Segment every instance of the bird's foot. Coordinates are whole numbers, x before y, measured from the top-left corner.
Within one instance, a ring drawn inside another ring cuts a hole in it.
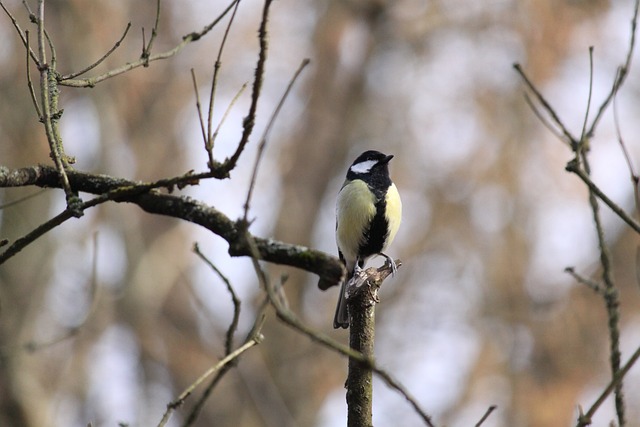
[[[395,276],[398,270],[398,268],[394,260],[390,257],[384,253],[380,253],[380,255],[384,257],[386,259],[387,263],[389,263],[391,268],[392,276]]]

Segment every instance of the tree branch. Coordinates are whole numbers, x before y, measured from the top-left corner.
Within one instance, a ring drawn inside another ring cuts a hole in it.
[[[250,256],[251,252],[245,238],[241,235],[243,228],[215,208],[187,197],[162,193],[156,188],[178,186],[197,183],[199,179],[211,177],[211,173],[190,174],[180,177],[158,181],[158,183],[142,183],[113,177],[70,170],[68,175],[72,191],[101,195],[114,202],[135,204],[147,212],[181,219],[201,226],[220,236],[229,243],[229,255],[234,256]],[[322,283],[328,287],[338,284],[343,274],[343,267],[337,258],[326,253],[302,246],[290,244],[267,238],[254,237],[260,256],[264,261],[295,267],[319,275]],[[46,188],[60,188],[60,178],[58,173],[53,167],[41,165],[13,170],[0,166],[0,188],[8,187],[35,186]],[[4,262],[2,253],[0,257],[0,263]]]

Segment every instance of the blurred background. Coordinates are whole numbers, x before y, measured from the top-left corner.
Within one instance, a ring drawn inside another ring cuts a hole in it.
[[[585,187],[564,169],[571,151],[545,128],[524,101],[524,86],[511,64],[520,63],[574,134],[581,134],[589,88],[589,46],[594,46],[593,113],[608,92],[629,47],[632,0],[488,0],[307,1],[277,0],[272,6],[267,67],[256,131],[230,180],[204,182],[183,192],[238,218],[242,211],[259,137],[294,71],[305,57],[311,60],[276,123],[267,148],[250,214],[254,234],[334,252],[334,201],[350,162],[366,148],[396,155],[390,169],[404,201],[404,222],[389,254],[404,261],[398,276],[385,282],[377,312],[377,360],[413,394],[438,425],[473,426],[492,403],[499,406],[483,426],[574,426],[579,405],[588,409],[610,379],[606,317],[603,299],[562,271],[569,266],[599,281],[599,253]],[[224,335],[234,311],[224,284],[191,250],[195,242],[231,282],[243,303],[236,344],[245,338],[263,298],[249,259],[230,259],[225,242],[193,224],[142,213],[137,207],[111,203],[92,210],[49,233],[0,267],[0,426],[157,425],[167,404],[224,354]],[[148,181],[207,168],[189,69],[196,71],[201,100],[207,99],[212,69],[227,20],[174,57],[105,81],[92,89],[61,89],[61,128],[67,153],[77,157],[77,169]],[[215,389],[195,426],[345,426],[346,360],[284,326],[269,312],[263,343],[249,351]],[[52,0],[46,3],[47,28],[54,42],[61,74],[79,70],[105,54],[131,21],[131,30],[121,47],[90,76],[139,58],[143,27],[148,38],[155,19],[155,2]],[[13,168],[49,162],[48,147],[27,91],[24,50],[8,18],[0,17],[0,164]],[[257,32],[263,3],[256,0],[242,0],[223,58],[213,116],[216,124],[244,83],[252,81],[258,49]],[[640,343],[640,291],[636,274],[637,237],[605,207],[602,212],[621,298],[621,344],[624,362]],[[593,180],[627,211],[634,211],[633,189],[609,108],[592,141]],[[346,343],[348,333],[331,329],[337,290],[318,291],[316,276],[276,266],[267,266],[274,280],[287,273],[286,292],[292,309],[312,326]],[[0,204],[35,196],[0,210],[0,238],[15,240],[65,208],[61,190],[0,189]],[[228,2],[164,0],[155,52],[168,50],[218,17]],[[621,131],[634,161],[639,160],[639,70],[634,67],[616,102]],[[375,380],[374,421],[376,426],[422,425],[404,398]],[[221,160],[235,150],[251,95],[246,89],[223,124],[213,152]],[[640,367],[633,368],[625,382],[628,426],[640,426]],[[19,0],[4,1],[23,28],[36,32]],[[615,417],[611,398],[598,412],[593,425],[608,425]],[[170,426],[181,426],[201,389],[171,418]]]

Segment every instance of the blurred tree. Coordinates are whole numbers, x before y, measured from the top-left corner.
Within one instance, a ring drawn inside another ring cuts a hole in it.
[[[570,264],[584,275],[598,279],[598,249],[584,187],[563,169],[571,154],[540,123],[522,98],[522,87],[510,64],[520,62],[574,130],[582,127],[589,83],[588,45],[595,45],[594,100],[608,91],[628,46],[633,1],[500,1],[478,4],[462,1],[299,2],[280,0],[273,5],[265,86],[258,106],[257,129],[230,180],[209,180],[183,191],[234,218],[241,216],[260,133],[293,71],[305,56],[313,60],[285,107],[270,138],[250,214],[253,234],[333,252],[333,202],[348,164],[358,152],[372,148],[396,154],[391,172],[403,196],[406,216],[392,253],[405,261],[399,275],[384,286],[378,316],[378,361],[405,384],[440,425],[474,425],[491,404],[499,405],[484,426],[531,426],[570,425],[577,417],[576,406],[589,406],[609,381],[606,314],[599,297],[561,271]],[[224,354],[225,333],[234,313],[223,283],[190,251],[194,241],[231,282],[243,302],[237,344],[247,332],[264,297],[248,259],[231,259],[219,238],[180,220],[150,215],[135,207],[106,203],[50,232],[0,267],[0,425],[156,425],[169,402]],[[77,156],[77,169],[149,182],[206,168],[189,69],[194,68],[205,111],[211,71],[224,33],[225,20],[208,35],[171,58],[105,81],[91,89],[61,88],[62,134],[68,154]],[[193,426],[344,426],[344,384],[346,361],[269,316],[263,330],[265,341],[245,354],[238,365],[215,388]],[[84,68],[111,48],[129,22],[133,25],[122,45],[96,70],[98,74],[139,58],[143,37],[148,41],[156,14],[155,3],[48,1],[45,16],[62,74]],[[47,143],[27,93],[24,49],[7,18],[0,26],[0,165],[13,168],[50,162]],[[214,114],[216,124],[242,85],[253,80],[261,2],[242,1],[223,54]],[[605,224],[621,299],[623,358],[637,347],[638,297],[635,255],[638,237],[605,211]],[[65,208],[60,190],[0,189],[0,238],[15,240]],[[272,281],[288,274],[284,288],[292,309],[315,327],[345,342],[343,331],[329,331],[337,292],[318,293],[313,276],[291,268],[268,266]],[[594,177],[620,205],[632,210],[633,191],[610,117],[606,116],[592,142]],[[176,46],[186,34],[206,26],[228,5],[197,1],[162,2],[156,52]],[[374,417],[376,425],[418,425],[418,419],[404,401],[377,384]],[[637,74],[634,70],[616,101],[633,159],[637,159]],[[213,149],[218,160],[233,154],[250,98],[247,90],[231,108]],[[638,375],[637,368],[629,374],[626,391],[628,426],[640,426]],[[15,2],[3,2],[24,28],[36,34],[25,11]],[[181,425],[201,392],[200,388],[170,422]],[[609,400],[593,424],[603,426],[616,417]]]

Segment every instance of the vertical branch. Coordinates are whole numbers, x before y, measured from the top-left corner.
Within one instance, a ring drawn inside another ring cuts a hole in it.
[[[593,191],[589,188],[589,201],[592,211],[597,234],[600,253],[600,261],[603,269],[602,276],[605,287],[604,294],[604,298],[607,312],[610,348],[610,363],[612,378],[615,378],[620,370],[620,362],[621,356],[619,340],[620,336],[619,321],[620,323],[619,302],[619,296],[613,280],[613,274],[609,250],[605,240],[604,232],[599,212],[599,207],[597,199]],[[614,390],[616,411],[618,419],[618,425],[621,427],[625,426],[625,410],[623,392],[623,382],[622,378],[616,385]],[[581,156],[584,167],[587,174],[589,173],[589,165],[586,154],[583,152]]]
[[[373,426],[372,417],[373,396],[372,373],[371,366],[349,357],[348,374],[346,385],[347,390],[346,397],[348,409],[347,427],[364,427]],[[348,299],[350,319],[349,342],[351,348],[366,357],[373,359],[374,353],[375,329],[375,301],[373,301],[369,292],[363,290]]]
[[[260,45],[257,64],[255,69],[251,101],[248,114],[243,121],[243,131],[241,139],[235,152],[230,158],[226,160],[224,166],[227,171],[234,169],[237,162],[245,147],[254,128],[258,101],[262,88],[264,74],[268,47],[267,26],[270,6],[273,0],[265,0],[261,21],[258,33],[259,43]]]
[[[57,127],[57,122],[59,114],[57,110],[59,92],[55,72],[47,62],[46,49],[45,40],[49,39],[45,36],[44,21],[44,0],[38,0],[38,7],[37,25],[38,35],[38,57],[40,76],[40,87],[42,107],[42,113],[41,120],[45,128],[46,135],[50,148],[50,155],[60,176],[61,181],[61,185],[65,192],[67,204],[71,209],[74,216],[82,216],[81,210],[76,209],[79,199],[72,191],[66,171],[68,164],[67,159],[65,158]]]
[[[347,285],[347,299],[350,325],[349,336],[350,348],[369,361],[374,360],[375,326],[375,306],[378,301],[378,291],[384,280],[394,271],[388,259],[384,266],[378,269],[372,267],[355,275]],[[362,359],[349,358],[346,399],[348,408],[347,427],[366,427],[373,426],[372,418],[373,396],[372,374],[375,370],[371,363],[364,363]],[[427,415],[424,419],[428,426],[432,424]],[[396,260],[396,268],[402,265],[401,260]]]
[[[238,0],[235,5],[228,24],[225,30],[214,65],[209,101],[208,117],[207,122],[207,130],[205,140],[205,148],[208,154],[209,158],[208,164],[210,169],[214,169],[214,161],[212,152],[214,143],[213,128],[213,115],[215,96],[220,68],[221,68],[221,60],[224,47],[239,6],[240,1]]]
[[[596,230],[600,254],[600,262],[603,268],[602,275],[605,289],[603,294],[607,312],[610,347],[610,363],[612,378],[616,377],[620,369],[620,363],[621,355],[619,345],[620,332],[619,327],[620,318],[618,293],[613,280],[613,271],[608,247],[606,243],[603,227],[599,211],[598,200],[593,190],[589,187],[589,202],[593,214],[593,218]],[[589,48],[590,59],[590,74],[589,95],[581,138],[576,150],[576,158],[580,159],[586,176],[590,176],[591,171],[588,159],[589,144],[586,130],[590,107],[593,83],[593,46]],[[622,380],[615,387],[615,404],[619,427],[625,426],[625,412]],[[615,83],[613,92],[615,95]]]

